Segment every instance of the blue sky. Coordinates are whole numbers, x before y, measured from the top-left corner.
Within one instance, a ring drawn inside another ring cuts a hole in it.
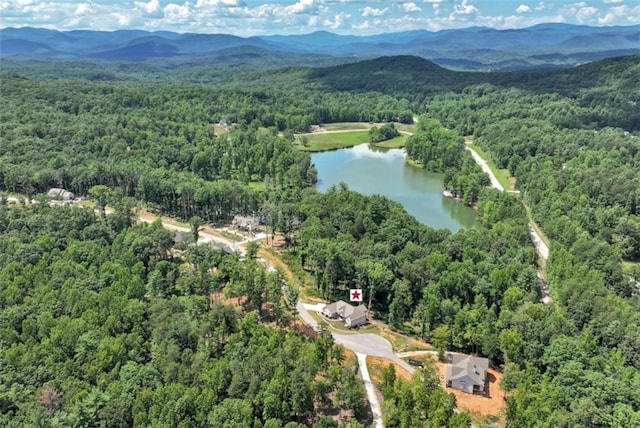
[[[520,28],[544,22],[559,22],[594,25],[631,25],[640,23],[640,0],[587,0],[576,2],[553,0],[378,0],[197,0],[74,0],[54,1],[22,0],[0,0],[0,27],[16,27],[27,26],[53,28],[62,30],[81,29],[108,30],[126,29],[165,30],[181,32],[228,33],[243,36],[273,34],[296,34],[322,30],[343,34],[373,34],[418,29],[436,30],[474,26],[485,26],[497,28]]]

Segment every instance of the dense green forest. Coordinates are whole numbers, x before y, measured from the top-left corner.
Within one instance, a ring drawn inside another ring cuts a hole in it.
[[[195,215],[209,221],[257,211],[288,238],[287,257],[293,268],[312,273],[317,295],[331,299],[354,285],[370,291],[376,316],[397,329],[418,334],[441,348],[477,353],[504,367],[504,385],[508,390],[506,424],[511,427],[584,426],[640,426],[640,300],[628,274],[639,276],[637,267],[624,270],[622,262],[640,260],[640,139],[640,57],[631,55],[559,72],[494,74],[453,73],[408,56],[320,69],[291,68],[237,72],[212,84],[120,81],[50,80],[38,76],[2,75],[0,122],[0,189],[32,195],[57,185],[85,195],[94,185],[105,185],[165,213],[188,219]],[[210,255],[218,271],[214,279],[183,272],[167,253],[168,237],[160,228],[132,226],[125,212],[103,221],[73,209],[69,226],[45,209],[3,211],[2,299],[3,378],[0,405],[4,419],[44,417],[48,411],[34,394],[47,394],[61,423],[90,414],[90,420],[115,414],[144,425],[162,424],[166,415],[148,403],[173,402],[194,421],[216,421],[220,405],[266,425],[269,418],[305,423],[310,411],[296,411],[286,382],[267,386],[268,357],[252,347],[252,340],[273,347],[272,354],[293,364],[286,369],[309,380],[309,391],[322,390],[315,375],[325,372],[333,390],[350,389],[353,377],[331,376],[335,358],[300,369],[296,362],[315,351],[313,341],[257,323],[263,299],[275,304],[267,279],[246,276],[251,268],[221,255]],[[291,143],[292,133],[313,124],[336,121],[408,121],[423,112],[455,133],[425,119],[407,145],[409,156],[431,170],[444,172],[445,186],[468,203],[476,202],[481,228],[455,233],[421,226],[398,205],[378,196],[364,197],[339,186],[321,195],[312,188],[317,175],[308,155],[297,151]],[[484,188],[488,181],[465,151],[459,136],[468,135],[517,179],[520,198]],[[552,242],[546,272],[554,304],[538,303],[536,280],[537,259],[529,237],[524,202]],[[255,382],[238,386],[237,395],[226,396],[200,389],[252,363],[244,348],[256,350],[265,366]],[[256,313],[230,315],[200,297],[203,290],[229,283],[228,293],[253,295],[244,303]],[[388,389],[393,425],[411,424],[406,411],[411,386]],[[106,294],[137,303],[141,325],[121,310],[110,312]],[[130,361],[155,367],[150,377],[132,381],[121,371]],[[75,358],[77,341],[105,356]],[[232,317],[217,343],[204,335],[220,327],[223,317]],[[271,409],[264,395],[271,390],[287,408]],[[48,311],[61,330],[51,339],[54,322],[37,318]],[[64,267],[68,261],[81,266],[79,275]],[[235,124],[224,129],[212,125],[222,120]],[[83,332],[97,330],[94,336],[78,341]],[[215,364],[201,355],[215,350]],[[40,369],[34,366],[48,357],[54,360]],[[224,312],[207,325],[210,312]],[[126,400],[140,392],[140,405]],[[435,398],[445,415],[451,407]],[[144,76],[144,67],[126,72]],[[208,400],[205,414],[197,400]],[[161,344],[170,330],[172,343]]]
[[[387,426],[436,428],[447,426],[454,428],[468,428],[471,423],[471,419],[468,413],[455,411],[455,403],[452,396],[439,387],[440,383],[436,368],[429,366],[418,372],[408,382],[396,377],[395,366],[390,365],[383,370],[380,389],[384,397],[383,409],[384,419]]]
[[[243,260],[206,246],[195,246],[180,254],[172,249],[172,234],[159,224],[123,226],[115,214],[104,219],[87,209],[13,208],[0,207],[0,425],[7,427],[99,426],[112,427],[145,426],[279,427],[334,426],[321,418],[324,409],[345,407],[359,416],[365,414],[363,385],[355,376],[357,365],[345,364],[342,349],[327,335],[313,340],[292,330],[283,310],[288,303],[281,299],[281,276],[267,273],[252,256]],[[208,294],[223,289],[225,297],[244,296],[241,307],[225,306]],[[278,326],[267,326],[260,321],[275,322]],[[349,427],[363,426],[354,421]]]
[[[523,208],[512,199],[495,191],[487,190],[481,198],[482,219],[491,228],[454,234],[444,230],[437,231],[419,224],[397,204],[380,197],[365,197],[344,188],[333,188],[325,194],[308,193],[299,204],[290,204],[289,210],[303,222],[296,233],[296,246],[289,251],[298,256],[302,267],[314,274],[318,291],[326,298],[333,299],[355,285],[371,294],[373,308],[380,313],[388,312],[387,321],[396,328],[412,330],[429,339],[433,330],[443,326],[452,332],[447,344],[472,352],[478,351],[497,360],[501,359],[497,319],[505,308],[512,310],[525,301],[535,301],[537,297],[535,286],[535,252],[530,245]]]
[[[469,205],[476,203],[482,190],[490,185],[489,177],[475,162],[469,153],[464,150],[464,139],[453,131],[445,128],[436,120],[422,117],[418,124],[418,132],[411,136],[406,143],[406,151],[408,158],[430,171],[444,173],[444,187],[454,196],[461,199],[465,203]]]

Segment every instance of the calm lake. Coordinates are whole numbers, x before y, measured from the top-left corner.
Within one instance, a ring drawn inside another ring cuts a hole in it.
[[[476,214],[472,209],[442,195],[443,189],[442,174],[429,173],[424,170],[405,163],[405,154],[403,149],[385,149],[371,148],[367,143],[350,148],[312,154],[312,160],[318,171],[318,189],[324,191],[333,185],[343,182],[352,190],[365,194],[380,194],[402,204],[408,213],[414,216],[422,223],[437,229],[446,228],[455,232],[462,228],[468,229],[476,227]]]

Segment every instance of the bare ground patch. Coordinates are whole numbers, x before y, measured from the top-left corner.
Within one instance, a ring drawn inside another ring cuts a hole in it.
[[[480,420],[484,420],[488,417],[492,417],[498,419],[498,424],[500,425],[506,406],[506,393],[499,385],[502,378],[502,373],[494,369],[489,368],[487,376],[487,393],[485,396],[468,394],[453,388],[446,387],[446,370],[449,364],[437,360],[437,356],[433,355],[423,355],[410,357],[413,359],[425,361],[428,359],[434,360],[440,376],[441,386],[448,392],[452,393],[456,396],[457,406],[460,410],[465,410],[472,414],[475,419]]]

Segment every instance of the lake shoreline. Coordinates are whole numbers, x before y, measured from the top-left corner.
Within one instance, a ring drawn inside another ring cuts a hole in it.
[[[318,183],[315,188],[323,192],[327,190],[333,185],[344,183],[352,190],[367,195],[379,194],[401,204],[408,213],[413,216],[421,223],[436,229],[447,229],[455,232],[461,229],[472,229],[478,227],[476,211],[453,199],[444,197],[443,174],[430,172],[408,162],[404,149],[381,149],[366,143],[360,145],[340,150],[334,150],[312,154],[312,161],[318,172]]]
[[[463,202],[462,198],[458,197],[460,196],[455,195],[450,191],[446,189],[442,191],[442,193],[444,197],[452,199],[459,203],[463,204],[463,205],[473,209],[473,210],[477,211],[477,204],[473,203],[475,204],[468,205]]]

